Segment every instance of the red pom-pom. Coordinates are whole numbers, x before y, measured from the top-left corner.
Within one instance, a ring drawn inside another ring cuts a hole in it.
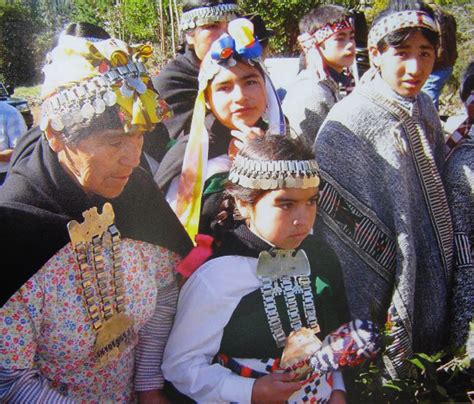
[[[187,278],[200,266],[212,255],[212,246],[214,239],[210,236],[202,234],[197,234],[195,237],[196,245],[188,254],[178,265],[176,271],[181,274],[185,278]]]

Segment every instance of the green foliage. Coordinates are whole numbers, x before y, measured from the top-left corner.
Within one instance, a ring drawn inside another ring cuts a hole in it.
[[[409,361],[412,366],[412,374],[409,378],[390,380],[385,379],[381,364],[367,363],[361,368],[359,374],[356,378],[355,390],[354,395],[362,402],[371,402],[392,404],[400,402],[407,403],[424,403],[443,402],[448,403],[469,402],[468,392],[474,384],[474,373],[465,346],[451,351],[442,351],[432,355],[428,355],[424,353],[416,353]]]
[[[108,19],[107,18],[110,10],[114,9],[115,1],[111,0],[75,0],[73,9],[72,14],[72,20],[77,21],[88,22],[105,28],[108,23]]]
[[[31,84],[38,80],[39,76],[39,71],[35,68],[38,51],[35,45],[35,38],[42,25],[34,9],[25,6],[19,2],[9,2],[0,5],[0,39],[0,73],[3,77],[5,81],[14,86],[21,84]]]
[[[355,7],[360,2],[353,0],[336,0],[332,1],[318,0],[309,0],[305,1],[297,0],[241,0],[239,4],[246,13],[255,13],[260,15],[264,20],[269,28],[273,29],[275,34],[270,40],[270,53],[274,55],[290,55],[298,52],[296,41],[299,34],[298,24],[301,17],[319,5],[330,4],[337,4],[349,8]]]
[[[122,6],[123,23],[125,32],[127,32],[128,40],[133,42],[150,40],[151,39],[156,40],[156,33],[158,29],[158,18],[157,11],[153,3],[148,0],[130,0],[123,3]]]

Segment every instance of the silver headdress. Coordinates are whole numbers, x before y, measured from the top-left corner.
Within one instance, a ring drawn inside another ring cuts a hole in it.
[[[238,17],[238,4],[219,4],[214,6],[201,7],[190,10],[183,13],[180,20],[180,29],[183,31],[191,30],[197,27],[223,21],[228,22]]]
[[[266,161],[250,159],[237,154],[230,171],[229,179],[232,183],[240,185],[245,188],[267,190],[289,188],[300,188],[304,189],[319,186],[320,180],[318,163],[314,160],[278,160]]]

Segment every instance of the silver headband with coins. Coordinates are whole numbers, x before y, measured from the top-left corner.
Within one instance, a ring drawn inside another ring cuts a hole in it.
[[[65,89],[45,100],[42,105],[42,121],[40,125],[41,130],[45,130],[49,121],[54,130],[61,131],[67,123],[79,123],[96,115],[102,114],[106,108],[115,105],[117,101],[117,97],[112,87],[120,83],[120,93],[126,98],[132,97],[135,91],[142,94],[146,91],[147,87],[140,77],[147,76],[147,71],[142,62],[131,62],[126,65],[113,68],[101,75],[67,89]]]
[[[371,29],[368,36],[368,46],[376,46],[377,44],[382,38],[391,33],[406,28],[425,28],[434,32],[438,32],[437,26],[434,20],[426,12],[415,10],[410,10],[408,11],[403,11],[392,14],[379,20]]]
[[[319,166],[315,160],[276,160],[266,161],[250,159],[237,154],[229,174],[229,179],[232,183],[237,184],[245,188],[268,190],[274,189],[295,188],[305,189],[319,186],[320,181],[319,172]]]
[[[219,4],[214,6],[201,7],[190,10],[183,13],[180,20],[180,28],[182,31],[186,31],[194,29],[197,27],[218,22],[226,22],[230,21],[238,16],[238,4]]]

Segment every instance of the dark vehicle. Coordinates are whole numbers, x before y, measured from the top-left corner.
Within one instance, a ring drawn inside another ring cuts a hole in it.
[[[12,97],[13,91],[10,87],[6,88],[3,83],[0,82],[0,101],[5,101],[16,108],[22,115],[29,130],[33,126],[34,118],[26,100],[20,98]]]

